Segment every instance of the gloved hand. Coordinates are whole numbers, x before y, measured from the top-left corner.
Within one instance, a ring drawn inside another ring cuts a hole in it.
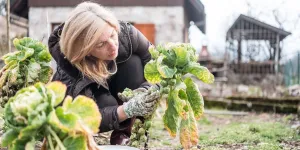
[[[153,91],[157,91],[158,89],[158,92],[161,87],[159,84],[155,84],[149,87],[148,88],[148,89],[141,87],[143,88],[138,88],[132,91],[133,93],[133,95],[128,96],[121,93],[118,93],[118,97],[121,101],[126,102],[127,102],[133,97],[139,94],[148,92],[149,90],[153,92]]]
[[[144,116],[152,114],[155,108],[156,103],[157,103],[160,96],[160,95],[159,91],[152,91],[148,90],[150,91],[144,93],[138,94],[132,97],[129,101],[124,103],[123,105],[124,111],[126,115],[128,118],[132,118],[134,116]]]
[[[163,87],[158,83],[156,84],[154,84],[151,86],[150,87],[148,90],[153,91],[158,91]]]

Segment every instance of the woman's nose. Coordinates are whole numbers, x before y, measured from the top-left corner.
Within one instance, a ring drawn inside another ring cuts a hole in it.
[[[117,46],[116,42],[112,39],[108,39],[108,41],[107,41],[110,48],[115,48],[116,50]]]

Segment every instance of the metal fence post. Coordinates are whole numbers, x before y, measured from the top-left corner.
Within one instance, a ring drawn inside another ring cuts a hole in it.
[[[298,59],[297,72],[298,72],[297,75],[298,80],[298,84],[300,84],[300,52],[298,52]]]
[[[294,83],[294,72],[292,59],[289,60],[289,66],[290,70],[289,73],[290,71],[290,75],[289,78],[290,76],[289,82],[289,86],[293,85]]]

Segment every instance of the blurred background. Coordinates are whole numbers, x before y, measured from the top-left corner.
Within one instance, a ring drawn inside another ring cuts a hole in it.
[[[167,42],[189,42],[196,48],[200,64],[207,67],[215,76],[215,84],[207,85],[197,81],[200,90],[205,99],[206,115],[200,123],[199,131],[206,136],[200,137],[200,147],[209,147],[215,144],[224,144],[220,148],[229,148],[225,146],[230,144],[229,149],[242,148],[248,144],[256,143],[250,139],[239,140],[244,138],[237,135],[244,134],[250,136],[245,133],[237,133],[226,139],[237,137],[235,142],[223,141],[208,144],[212,137],[216,136],[214,130],[220,135],[227,124],[233,131],[247,129],[229,126],[236,123],[246,123],[250,120],[261,123],[266,121],[270,124],[271,132],[277,133],[277,128],[271,125],[275,122],[283,123],[278,128],[288,127],[283,131],[278,131],[279,138],[287,136],[292,137],[291,141],[284,139],[274,145],[261,145],[273,149],[300,149],[299,135],[300,91],[300,0],[150,0],[92,0],[110,9],[118,19],[130,22],[137,28],[155,45]],[[81,0],[0,0],[0,56],[14,50],[11,42],[13,38],[28,36],[41,41],[46,44],[51,31],[66,20],[68,14]],[[158,142],[161,135],[153,138],[153,146],[172,146],[171,139],[166,138],[166,142]],[[232,146],[232,143],[246,143],[247,144]],[[250,124],[255,128],[259,128],[260,124]],[[267,142],[263,139],[257,143]],[[158,120],[162,118],[158,114]],[[296,139],[293,133],[297,134]],[[282,135],[279,133],[287,133]]]

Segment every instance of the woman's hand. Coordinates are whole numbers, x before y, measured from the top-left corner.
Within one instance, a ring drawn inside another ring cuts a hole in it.
[[[124,111],[127,117],[130,118],[134,116],[143,116],[152,114],[154,110],[156,104],[160,96],[160,95],[159,91],[150,91],[149,89],[149,91],[139,94],[138,94],[133,97],[127,102],[124,103],[123,106]]]
[[[148,88],[148,89],[143,87],[139,88],[136,89],[132,91],[133,95],[132,96],[128,96],[122,93],[118,93],[118,97],[121,101],[126,102],[127,102],[132,98],[137,95],[148,92],[149,90],[153,92],[153,91],[160,90],[161,87],[160,84],[155,84],[149,87]]]

